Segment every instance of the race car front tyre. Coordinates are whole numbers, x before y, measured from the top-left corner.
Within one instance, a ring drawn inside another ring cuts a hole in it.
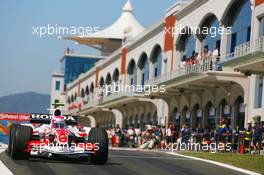
[[[90,159],[91,163],[101,165],[106,163],[108,159],[108,138],[107,133],[104,129],[100,128],[92,128],[89,133],[88,143],[94,143],[92,144],[98,143],[99,145],[99,150],[97,150],[95,154],[91,154]]]
[[[11,153],[12,137],[13,139],[14,131],[15,131],[17,126],[19,125],[17,124],[12,124],[9,128],[9,138],[8,147],[6,151],[9,156]]]
[[[11,146],[11,150],[10,154],[11,158],[20,160],[23,159],[27,159],[29,156],[29,152],[26,152],[26,151],[28,144],[32,137],[33,130],[31,127],[22,125],[17,125],[16,129],[13,129],[11,134],[12,136]]]

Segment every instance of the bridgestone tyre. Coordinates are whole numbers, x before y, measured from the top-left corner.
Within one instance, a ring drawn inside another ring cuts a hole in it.
[[[12,138],[11,143],[11,150],[10,154],[11,158],[19,160],[24,159],[28,159],[29,155],[29,153],[26,153],[26,151],[28,144],[32,137],[33,129],[30,127],[29,126],[17,125],[16,129],[12,129],[12,133],[11,134]]]
[[[13,136],[15,132],[14,132],[16,129],[18,125],[19,124],[12,124],[9,129],[9,138],[8,147],[6,151],[9,156],[11,153],[11,148]]]
[[[89,133],[89,137],[88,142],[91,143],[99,143],[99,150],[97,150],[95,155],[93,154],[91,154],[90,159],[91,163],[98,165],[102,165],[106,163],[108,159],[108,138],[107,133],[104,129],[100,128],[92,128]]]

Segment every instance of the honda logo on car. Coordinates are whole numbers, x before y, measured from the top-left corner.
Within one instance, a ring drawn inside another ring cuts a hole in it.
[[[30,120],[50,120],[54,117],[53,115],[45,114],[30,114]],[[72,116],[61,116],[67,121],[76,121],[76,119]]]

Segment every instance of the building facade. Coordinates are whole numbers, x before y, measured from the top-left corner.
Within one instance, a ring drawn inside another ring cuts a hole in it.
[[[99,45],[99,49],[105,58],[95,63],[93,67],[68,84],[62,92],[68,113],[88,118],[92,126],[112,127],[118,124],[123,127],[131,125],[143,128],[145,124],[164,125],[173,122],[178,125],[187,124],[194,128],[199,124],[210,129],[215,128],[221,118],[229,119],[233,127],[238,126],[242,128],[246,126],[247,121],[264,121],[264,90],[263,86],[264,64],[264,0],[192,0],[177,2],[166,11],[164,18],[145,30],[137,21],[132,14],[133,9],[129,0],[125,5],[121,16],[114,24],[104,30],[86,37],[71,37],[65,38],[90,46]],[[130,92],[112,92],[105,94],[100,92],[100,86],[113,85],[126,85],[163,86],[165,90],[161,92],[140,93]],[[193,29],[208,29],[209,33],[195,32]],[[216,56],[216,61],[206,58],[205,54]],[[199,61],[189,64],[190,60],[201,56]],[[55,87],[53,78],[51,95],[53,99]],[[119,29],[114,28],[122,25]]]

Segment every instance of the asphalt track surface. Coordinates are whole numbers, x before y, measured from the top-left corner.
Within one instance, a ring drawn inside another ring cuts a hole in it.
[[[228,169],[223,168],[219,166],[199,161],[166,154],[165,153],[149,152],[121,151],[110,151],[109,155],[109,159],[107,164],[98,166],[90,164],[89,162],[66,160],[60,160],[38,159],[36,158],[28,160],[11,160],[4,151],[0,155],[0,159],[11,172],[15,175],[58,175],[241,175],[241,173]]]

